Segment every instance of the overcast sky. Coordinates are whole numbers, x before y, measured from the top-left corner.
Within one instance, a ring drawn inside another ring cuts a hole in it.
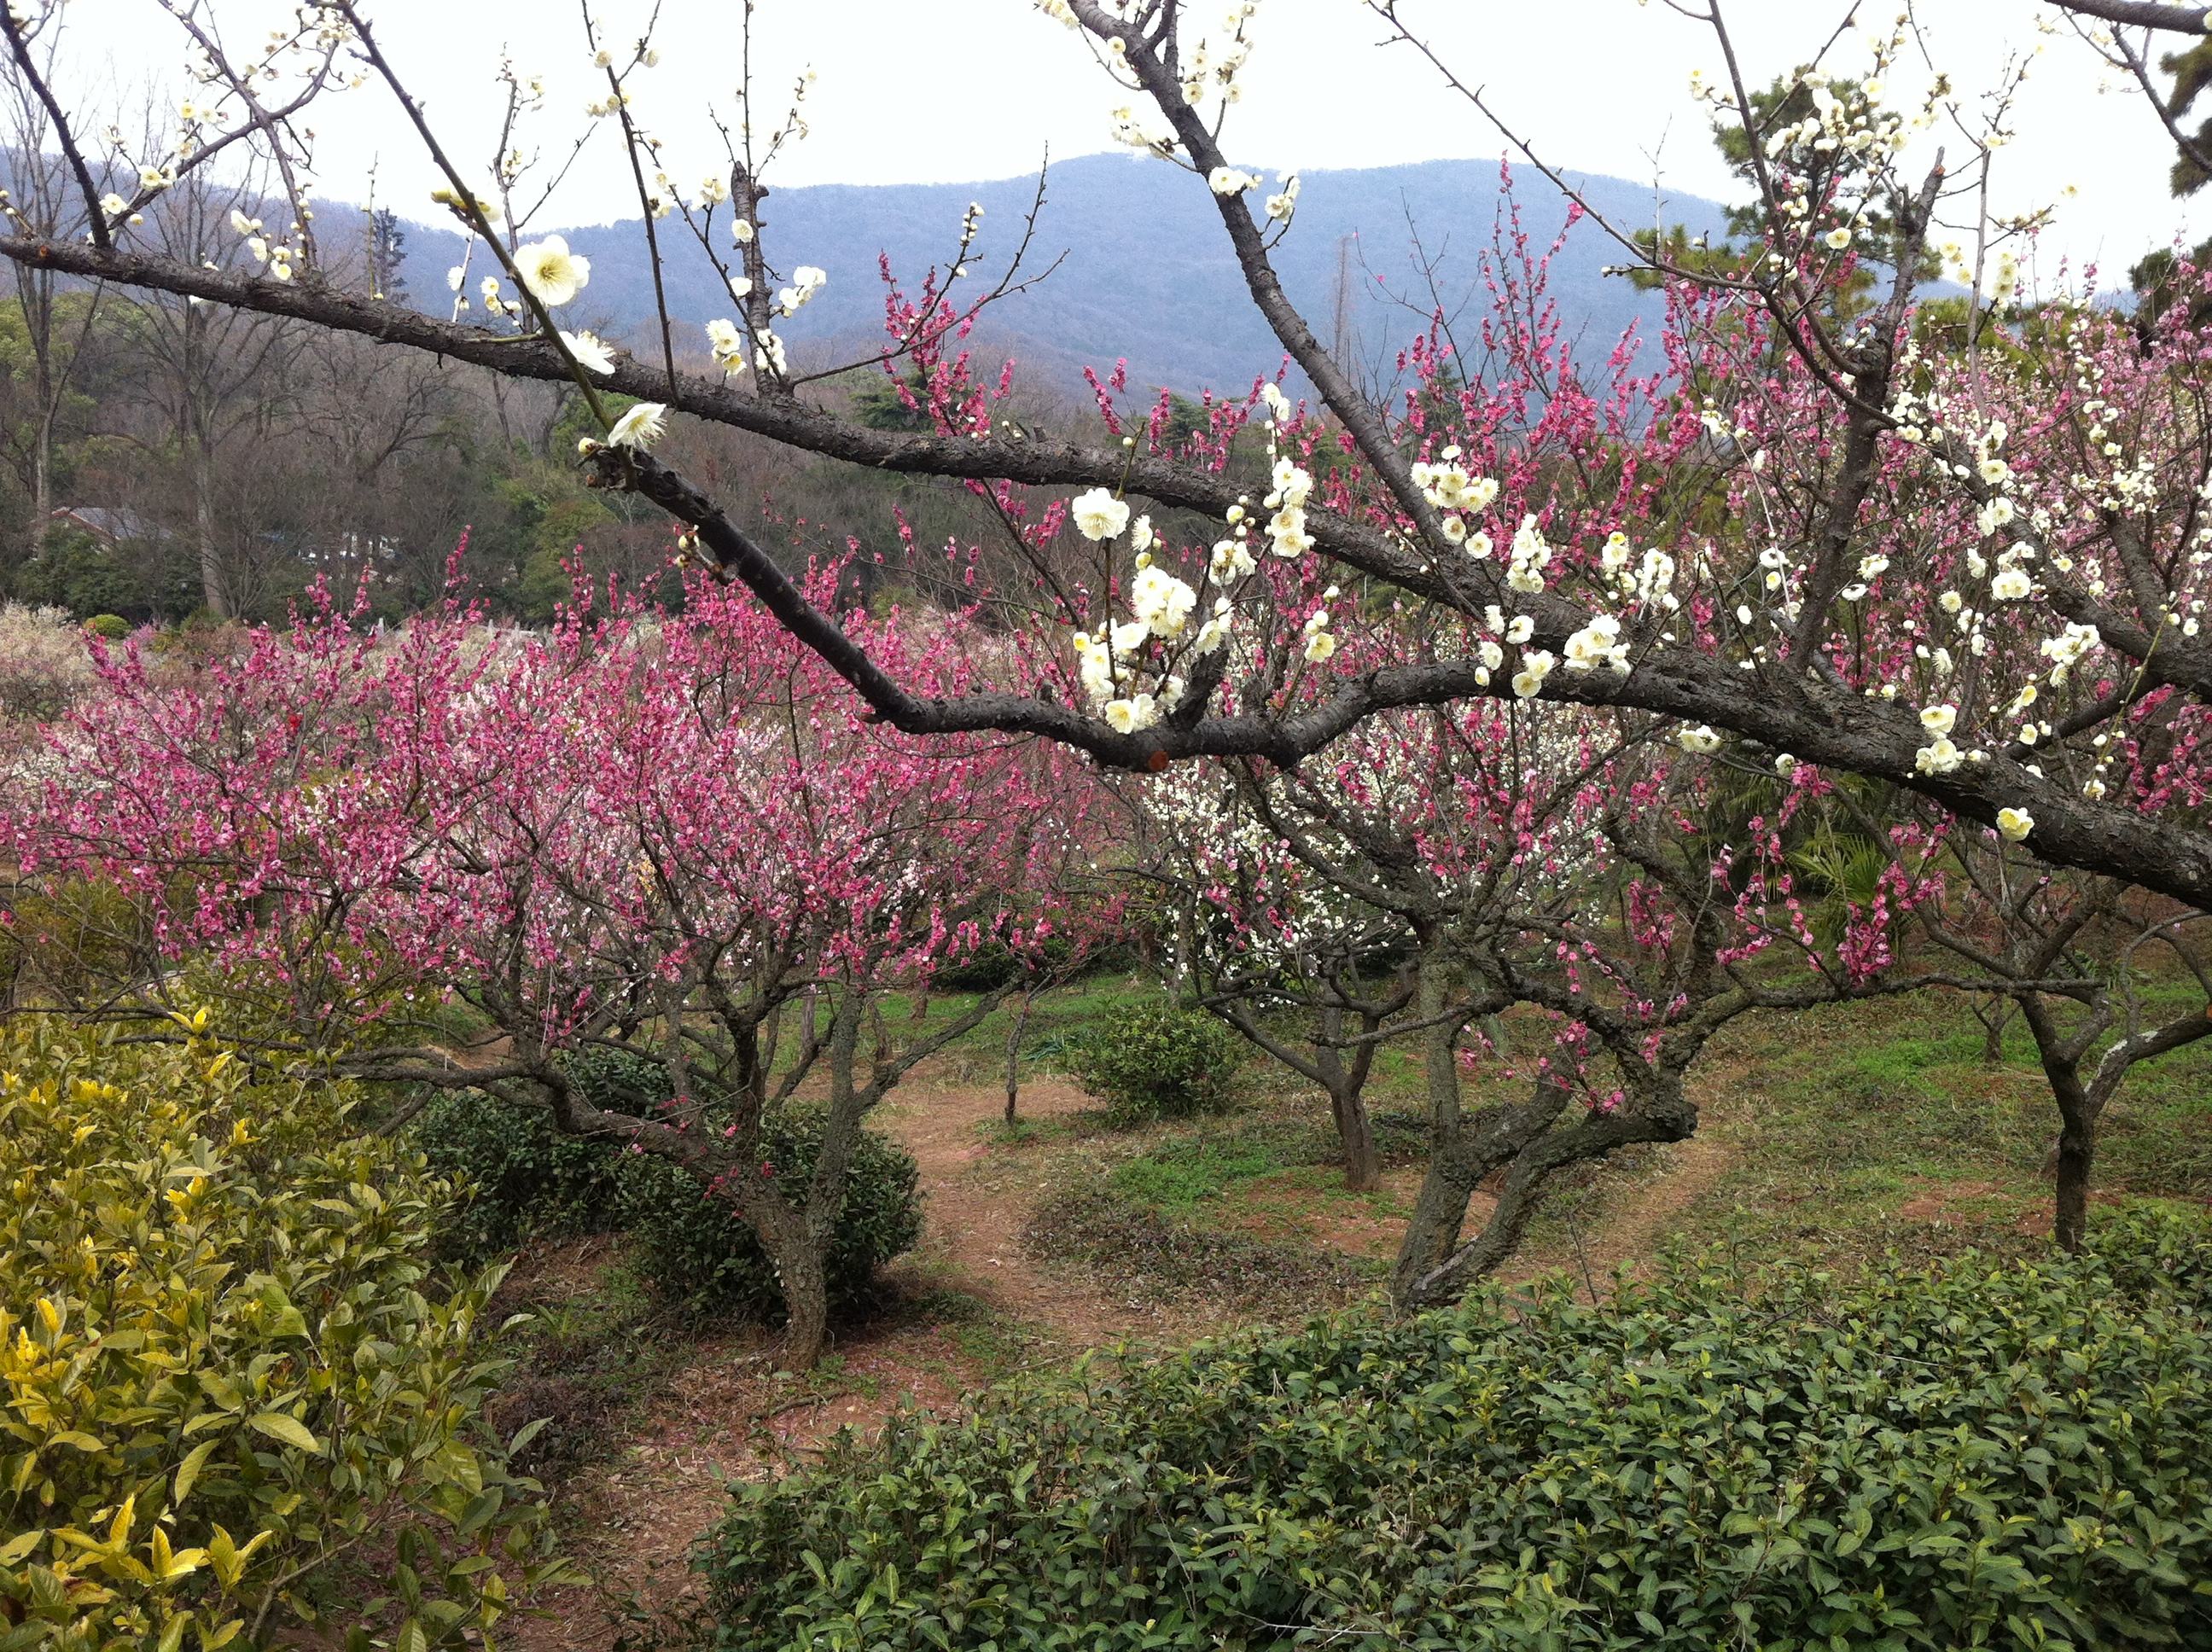
[[[777,167],[772,183],[892,183],[982,179],[1031,171],[1048,144],[1057,158],[1109,149],[1109,111],[1127,99],[1092,64],[1079,39],[1020,0],[757,0],[754,61],[761,121],[780,114],[790,80],[811,66],[811,135]],[[1722,68],[1712,33],[1660,4],[1624,0],[1402,0],[1401,13],[1555,164],[1710,196],[1733,194],[1687,90],[1692,70]],[[2212,216],[2212,203],[2185,210],[2164,185],[2170,150],[2148,107],[2122,90],[2071,32],[2038,29],[2058,14],[2038,0],[1917,0],[1923,37],[1969,105],[2000,79],[2008,54],[2040,52],[1992,187],[1997,210],[2059,206],[2038,263],[2047,278],[2059,258],[2100,259],[2112,270]],[[1407,48],[1377,46],[1383,29],[1355,0],[1261,0],[1244,101],[1231,112],[1227,146],[1245,165],[1313,169],[1498,155],[1501,138]],[[503,46],[550,90],[538,131],[548,153],[586,125],[582,106],[602,88],[587,61],[575,0],[476,7],[444,0],[368,0],[373,27],[455,154],[481,167],[495,140],[492,74]],[[739,0],[664,0],[661,64],[638,82],[642,119],[667,142],[667,170],[681,184],[707,172],[720,153],[702,112],[735,110]],[[318,176],[324,193],[358,200],[376,162],[380,198],[425,217],[432,175],[384,92],[371,85],[319,106]],[[76,0],[78,71],[176,84],[175,35],[149,0]],[[1808,57],[1849,9],[1831,0],[1735,0],[1728,11],[1747,76],[1758,82]],[[542,226],[635,216],[620,149],[601,131]],[[233,42],[289,12],[278,0],[211,0]],[[596,0],[611,39],[634,39],[647,0]],[[1864,64],[1865,47],[1847,35],[1829,62],[1845,71]],[[1870,0],[1861,11],[1885,27],[1899,0]],[[1914,64],[1892,78],[1901,100],[1924,73]],[[1223,0],[1200,0],[1191,15],[1210,22]]]

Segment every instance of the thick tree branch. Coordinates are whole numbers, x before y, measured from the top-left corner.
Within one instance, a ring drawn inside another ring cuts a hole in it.
[[[2202,34],[2212,32],[2207,20],[2212,20],[2212,8],[2166,3],[2162,0],[2051,0],[2051,3],[2077,15],[2093,17],[2124,27],[2136,27],[2177,33]]]

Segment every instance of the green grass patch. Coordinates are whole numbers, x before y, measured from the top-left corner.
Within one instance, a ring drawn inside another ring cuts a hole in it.
[[[1237,1182],[1270,1175],[1285,1167],[1275,1151],[1264,1142],[1252,1139],[1199,1138],[1170,1142],[1114,1169],[1110,1180],[1116,1188],[1141,1201],[1164,1210],[1185,1212],[1203,1201],[1217,1199]]]

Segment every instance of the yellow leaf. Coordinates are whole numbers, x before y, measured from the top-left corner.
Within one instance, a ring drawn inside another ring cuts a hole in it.
[[[274,1439],[313,1455],[321,1455],[325,1445],[303,1424],[289,1414],[274,1411],[258,1413],[248,1419],[251,1426]]]
[[[204,1464],[220,1441],[209,1439],[194,1448],[181,1462],[175,1474],[173,1495],[173,1506],[181,1505],[188,1497]]]
[[[0,1546],[0,1565],[14,1565],[25,1558],[35,1550],[46,1534],[42,1527],[22,1533]]]

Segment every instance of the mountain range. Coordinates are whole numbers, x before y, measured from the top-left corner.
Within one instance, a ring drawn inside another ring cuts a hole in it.
[[[990,307],[975,331],[979,351],[1019,360],[1024,380],[1081,396],[1084,366],[1107,374],[1125,359],[1133,387],[1244,392],[1284,354],[1250,301],[1212,200],[1189,173],[1153,159],[1095,155],[1051,165],[1023,273],[1049,276]],[[1294,222],[1272,256],[1286,291],[1339,357],[1385,370],[1437,305],[1473,321],[1489,308],[1482,259],[1514,234],[1513,212],[1532,253],[1544,252],[1567,218],[1565,203],[1547,182],[1530,173],[1505,189],[1496,161],[1437,161],[1395,167],[1304,173]],[[986,210],[969,276],[954,292],[988,290],[1019,241],[1038,186],[1035,176],[963,185],[820,185],[774,190],[763,207],[763,244],[781,273],[811,264],[829,271],[828,285],[785,329],[794,361],[809,368],[872,355],[884,337],[880,256],[910,288],[956,249],[962,215],[972,200]],[[1548,293],[1580,355],[1604,354],[1632,323],[1650,332],[1659,301],[1601,271],[1621,251],[1595,223],[1576,225],[1550,266]],[[591,282],[568,313],[646,355],[656,348],[652,276],[638,219],[561,231],[592,264]],[[678,356],[704,355],[703,322],[734,310],[714,271],[678,219],[659,223]],[[1694,233],[1722,230],[1719,205],[1603,176],[1573,179],[1594,209],[1622,227],[1681,222]],[[401,266],[410,302],[442,311],[462,240],[450,227],[409,225]],[[480,255],[469,275],[471,292],[486,267]]]

